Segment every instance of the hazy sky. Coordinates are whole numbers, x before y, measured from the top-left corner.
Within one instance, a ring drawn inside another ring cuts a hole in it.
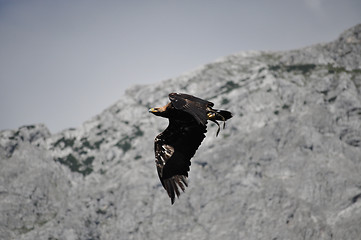
[[[361,0],[355,0],[181,0],[156,1],[148,0],[111,1],[99,0],[0,0],[0,130],[36,123],[45,123],[53,133],[69,127],[77,127],[118,100],[126,88],[134,84],[152,83],[177,76],[224,56],[246,50],[287,50],[336,39],[341,32],[361,22]]]

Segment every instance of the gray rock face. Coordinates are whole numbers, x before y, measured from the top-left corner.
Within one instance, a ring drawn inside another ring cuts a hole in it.
[[[249,52],[232,55],[206,65],[188,74],[153,85],[133,87],[116,103],[77,129],[69,129],[53,135],[42,125],[28,126],[0,132],[0,239],[256,239],[360,239],[361,231],[361,24],[343,33],[336,41],[287,52]],[[213,101],[216,107],[232,111],[234,116],[216,139],[217,127],[210,122],[206,138],[193,159],[189,179],[190,186],[172,207],[165,191],[161,186],[155,168],[153,148],[153,138],[167,126],[167,121],[147,113],[148,107],[165,105],[169,92],[185,92]]]

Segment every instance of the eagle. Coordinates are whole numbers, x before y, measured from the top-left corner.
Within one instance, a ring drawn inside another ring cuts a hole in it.
[[[149,112],[155,115],[169,119],[169,124],[167,128],[155,138],[154,144],[155,156],[155,161],[158,175],[163,186],[171,200],[173,206],[176,195],[179,199],[180,189],[184,192],[186,187],[188,187],[187,178],[191,163],[191,159],[205,137],[207,121],[209,120],[217,124],[218,128],[216,135],[217,137],[221,127],[217,121],[223,121],[223,129],[225,126],[225,121],[232,117],[232,113],[228,111],[213,109],[214,104],[210,102],[191,95],[180,93],[169,93],[170,102],[162,107],[149,109]]]

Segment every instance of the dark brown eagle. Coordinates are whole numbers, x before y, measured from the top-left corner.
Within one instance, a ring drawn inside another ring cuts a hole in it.
[[[171,199],[171,203],[174,204],[176,194],[178,198],[180,194],[179,187],[183,192],[188,185],[187,179],[191,164],[190,160],[194,155],[196,151],[205,137],[207,120],[210,120],[218,125],[217,136],[221,128],[216,120],[223,121],[223,129],[225,126],[225,121],[233,116],[230,111],[212,109],[213,103],[187,94],[175,93],[169,95],[170,102],[166,105],[162,107],[149,109],[150,112],[158,116],[164,117],[169,119],[169,124],[167,128],[155,138],[155,149],[156,165],[159,177],[162,184]]]

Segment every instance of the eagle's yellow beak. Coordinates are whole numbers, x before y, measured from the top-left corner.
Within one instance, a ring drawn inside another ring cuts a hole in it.
[[[154,112],[158,112],[156,108],[151,108],[150,107],[149,112],[154,113]]]

